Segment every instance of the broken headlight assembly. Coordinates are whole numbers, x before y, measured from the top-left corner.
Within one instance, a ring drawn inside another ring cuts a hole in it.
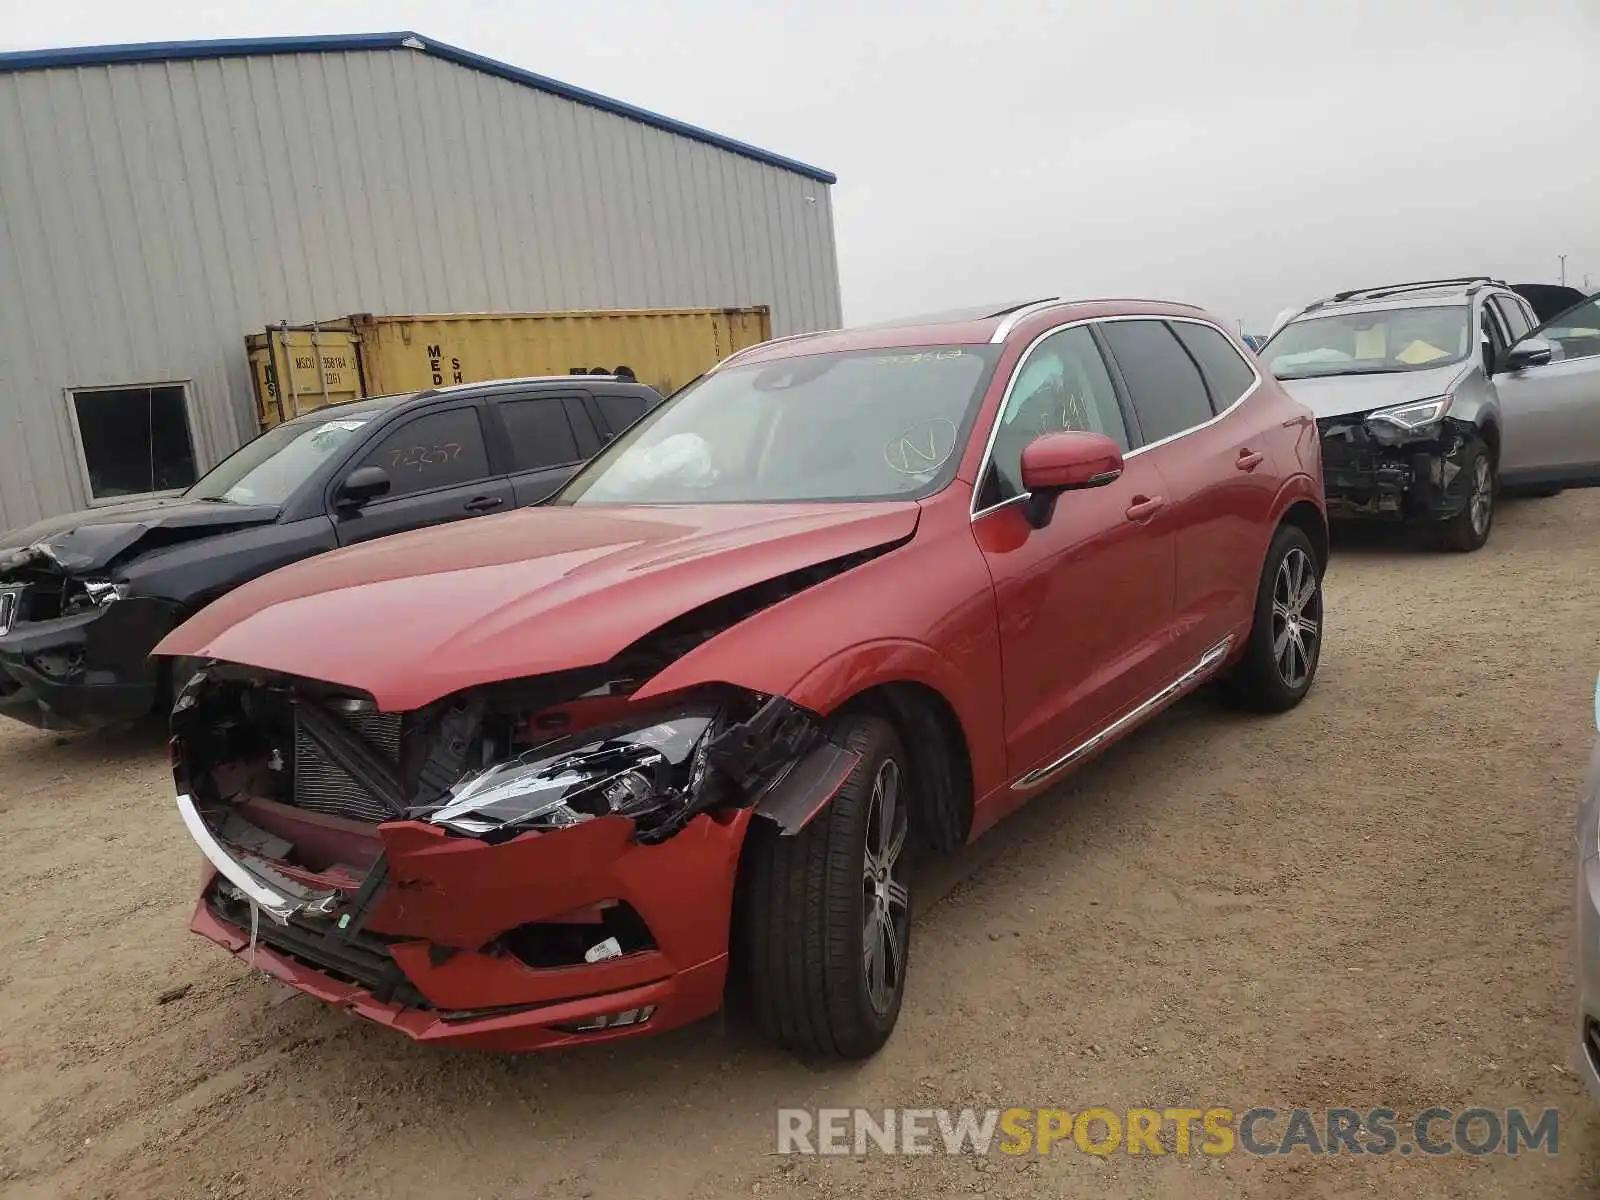
[[[93,609],[103,609],[117,601],[127,598],[130,589],[127,583],[104,580],[91,579],[79,581],[77,592],[68,599],[66,610],[69,614],[87,612]]]
[[[719,722],[719,710],[711,707],[684,709],[642,725],[638,721],[592,728],[539,744],[512,759],[472,772],[457,783],[427,819],[452,831],[493,840],[526,832],[559,829],[601,816],[621,815],[644,824],[664,823],[700,807],[708,782],[708,745]]]
[[[1452,405],[1452,396],[1445,395],[1374,411],[1366,416],[1366,426],[1376,439],[1389,443],[1435,437],[1440,424]]]

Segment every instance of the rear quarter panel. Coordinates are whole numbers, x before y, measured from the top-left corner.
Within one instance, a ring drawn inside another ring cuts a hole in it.
[[[1269,435],[1271,447],[1271,461],[1275,471],[1276,497],[1271,509],[1271,519],[1260,532],[1262,561],[1272,536],[1287,510],[1297,502],[1310,502],[1320,514],[1325,534],[1327,526],[1321,442],[1315,418],[1310,408],[1294,399],[1268,374],[1264,379],[1263,388],[1271,391],[1262,398],[1270,402]]]

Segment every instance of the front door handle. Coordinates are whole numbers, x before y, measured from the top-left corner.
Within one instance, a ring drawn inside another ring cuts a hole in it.
[[[1252,471],[1264,461],[1264,456],[1260,453],[1245,448],[1240,450],[1236,462],[1237,469],[1244,471]]]
[[[1127,509],[1125,514],[1128,520],[1136,522],[1144,522],[1152,517],[1167,504],[1163,496],[1149,497],[1140,496],[1135,498]]]
[[[478,513],[490,511],[503,505],[504,498],[496,496],[478,496],[466,502],[464,508],[467,512]]]

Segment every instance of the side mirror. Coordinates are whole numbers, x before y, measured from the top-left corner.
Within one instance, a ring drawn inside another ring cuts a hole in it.
[[[1062,432],[1043,435],[1026,445],[1021,456],[1021,480],[1023,488],[1030,494],[1027,509],[1029,524],[1034,528],[1042,528],[1050,522],[1057,496],[1063,492],[1103,486],[1119,479],[1124,467],[1122,452],[1116,443],[1104,435],[1090,432]]]
[[[1543,337],[1534,335],[1525,338],[1510,349],[1505,358],[1504,369],[1511,371],[1520,371],[1532,366],[1545,365],[1552,361],[1554,350],[1552,343]]]
[[[390,491],[391,483],[388,475],[380,466],[365,466],[357,469],[347,476],[336,493],[336,502],[340,507],[359,508]]]

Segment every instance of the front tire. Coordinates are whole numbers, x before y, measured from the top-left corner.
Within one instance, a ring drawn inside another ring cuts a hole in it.
[[[1469,449],[1462,471],[1468,481],[1468,498],[1463,510],[1437,528],[1437,540],[1439,547],[1450,552],[1466,553],[1478,550],[1487,542],[1492,528],[1497,487],[1493,463],[1486,445],[1475,441]]]
[[[1323,622],[1322,575],[1317,555],[1308,535],[1297,526],[1281,525],[1273,536],[1259,581],[1254,616],[1244,655],[1231,680],[1231,692],[1247,706],[1261,712],[1283,712],[1297,705],[1310,690],[1320,659]]]
[[[769,821],[753,821],[745,861],[743,938],[754,1021],[764,1035],[800,1054],[820,1058],[863,1059],[880,1050],[895,1026],[903,996],[910,935],[911,895],[907,873],[909,829],[908,760],[892,725],[878,717],[854,716],[839,720],[833,738],[862,756],[860,764],[828,805],[798,834],[781,837]]]

